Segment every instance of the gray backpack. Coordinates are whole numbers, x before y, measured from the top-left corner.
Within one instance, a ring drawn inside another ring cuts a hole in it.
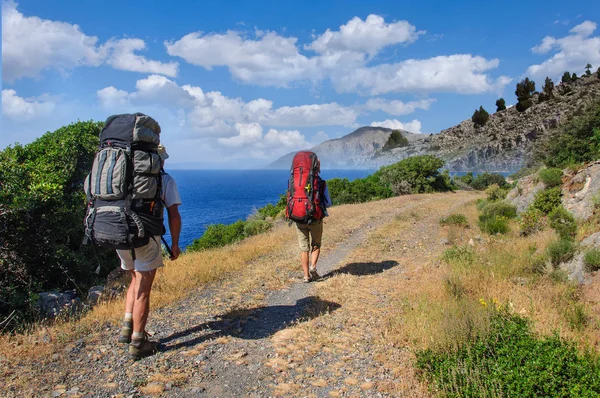
[[[142,113],[111,115],[106,121],[103,129],[100,134],[100,147],[94,158],[92,169],[84,183],[84,188],[88,202],[86,216],[84,220],[86,242],[112,249],[130,249],[135,259],[134,248],[148,244],[150,239],[164,234],[161,174],[161,159],[157,152],[160,141],[160,127],[154,119]]]

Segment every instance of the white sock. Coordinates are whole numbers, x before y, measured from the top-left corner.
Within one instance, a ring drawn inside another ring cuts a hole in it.
[[[125,321],[131,321],[132,319],[132,313],[127,313],[126,311],[124,318]]]
[[[135,330],[132,334],[132,339],[139,340],[141,340],[144,336],[144,332],[136,332]]]

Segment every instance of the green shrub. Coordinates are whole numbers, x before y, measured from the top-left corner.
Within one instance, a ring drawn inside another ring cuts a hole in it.
[[[570,240],[566,239],[559,239],[550,243],[547,248],[546,251],[553,265],[557,266],[561,263],[567,262],[572,259],[575,253],[576,248],[574,243]]]
[[[227,225],[221,224],[213,224],[209,225],[203,235],[199,238],[194,240],[185,250],[191,252],[206,250],[207,249],[221,247],[238,241],[244,238],[244,229],[246,222],[241,220],[240,220],[232,224]]]
[[[259,209],[257,211],[258,218],[263,219],[270,218],[274,218],[286,207],[286,203],[287,199],[285,194],[280,195],[279,201],[274,205],[270,203]]]
[[[450,191],[454,188],[448,172],[440,173],[439,170],[444,164],[442,160],[434,156],[427,155],[421,156],[413,156],[391,165],[382,167],[378,172],[381,182],[385,185],[397,195],[410,193],[415,194],[421,193]]]
[[[500,188],[498,184],[492,184],[484,191],[487,195],[487,199],[490,201],[496,201],[505,199],[508,193],[507,189]]]
[[[508,220],[506,217],[496,216],[498,217],[488,218],[481,220],[481,216],[478,224],[481,230],[491,235],[500,234],[504,234],[509,233],[510,229],[508,225]]]
[[[391,189],[385,184],[381,182],[380,173],[377,172],[362,179],[357,179],[352,182],[347,179],[334,178],[327,181],[329,192],[334,205],[349,203],[360,203],[392,197],[394,195]]]
[[[45,290],[78,289],[80,294],[85,294],[85,290],[102,280],[116,266],[117,260],[114,251],[88,245],[81,245],[84,235],[82,224],[86,210],[83,183],[90,169],[99,144],[98,136],[104,124],[90,121],[71,124],[45,134],[25,146],[17,144],[0,151],[0,320],[15,309],[20,319],[26,319],[32,315],[30,311],[30,296]],[[93,271],[101,264],[99,276]]]
[[[545,223],[544,213],[538,209],[534,208],[530,208],[523,212],[519,216],[519,224],[522,235],[529,235],[544,229]]]
[[[397,130],[393,130],[385,145],[383,146],[382,150],[385,151],[390,150],[394,148],[404,147],[409,145],[409,143],[408,139],[404,136],[403,136],[401,132]]]
[[[504,99],[502,98],[501,98],[497,100],[495,104],[497,108],[496,111],[497,112],[501,111],[506,109],[506,104]]]
[[[550,222],[550,226],[557,232],[562,239],[572,239],[575,237],[577,230],[577,225],[574,218],[572,214],[565,209],[561,204],[552,210],[548,215],[548,218]]]
[[[488,121],[489,119],[489,114],[481,105],[478,111],[476,109],[471,118],[473,123],[474,123],[475,128],[484,126]]]
[[[480,215],[480,219],[484,218],[488,218],[503,217],[509,219],[516,218],[517,214],[517,207],[505,201],[489,202],[482,210],[482,214]]]
[[[455,263],[459,263],[472,264],[475,258],[475,253],[470,247],[466,246],[454,246],[444,251],[442,255],[442,260],[449,264]]]
[[[478,211],[482,211],[484,207],[486,207],[489,203],[490,202],[486,199],[480,198],[476,200],[476,207]]]
[[[477,175],[474,179],[471,185],[474,189],[480,190],[484,190],[491,185],[496,184],[500,187],[503,188],[508,185],[505,179],[501,174],[484,172],[484,173]]]
[[[506,397],[594,397],[600,395],[600,360],[594,352],[579,353],[574,343],[561,339],[557,333],[546,337],[537,337],[531,329],[530,322],[526,319],[502,309],[491,317],[489,332],[479,334],[457,349],[424,350],[418,352],[416,365],[426,379],[434,383],[435,390],[448,397],[487,397],[491,396]]]
[[[600,158],[600,103],[591,106],[583,115],[573,118],[571,122],[562,127],[556,132],[552,138],[547,141],[547,144],[538,148],[535,157],[541,160],[550,167],[564,168],[576,164],[580,164]]]
[[[440,222],[440,225],[445,226],[456,225],[454,226],[467,227],[468,225],[468,221],[465,215],[461,214],[452,214],[446,217],[442,217],[439,222]]]
[[[510,229],[508,225],[508,220],[516,217],[516,207],[504,201],[498,201],[496,202],[489,202],[486,206],[482,208],[478,224],[481,230],[489,234],[506,234]]]
[[[600,249],[598,248],[594,248],[589,250],[585,253],[583,260],[585,265],[588,272],[600,270]]]
[[[548,168],[540,170],[539,175],[540,180],[548,187],[553,187],[558,186],[562,184],[562,177],[563,173],[561,169],[557,168]]]
[[[253,220],[249,221],[246,221],[243,230],[243,237],[247,237],[263,233],[271,229],[272,225],[270,222],[263,220]]]
[[[561,195],[562,195],[560,187],[554,187],[540,191],[537,193],[531,206],[541,211],[545,214],[549,213],[555,208],[561,205]]]

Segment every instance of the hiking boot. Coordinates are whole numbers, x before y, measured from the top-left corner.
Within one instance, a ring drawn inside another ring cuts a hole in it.
[[[133,324],[132,320],[126,321],[124,320],[122,324],[121,332],[119,336],[118,341],[119,343],[128,344],[131,342],[131,338],[133,330]]]
[[[305,277],[307,276],[303,277],[303,283],[309,283],[311,282],[311,278],[309,277]]]
[[[312,267],[309,269],[310,279],[314,281],[319,279],[320,277],[320,276],[317,271],[316,267]]]
[[[158,350],[159,343],[154,341],[148,341],[148,335],[145,331],[142,339],[132,339],[129,345],[128,350],[130,357],[136,360],[155,354]]]

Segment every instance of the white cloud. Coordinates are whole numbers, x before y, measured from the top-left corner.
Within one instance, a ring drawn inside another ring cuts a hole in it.
[[[284,37],[272,32],[268,32],[261,35],[255,40],[244,38],[239,32],[229,31],[225,34],[213,34],[204,35],[200,32],[191,33],[174,42],[165,42],[168,55],[181,57],[191,64],[204,67],[209,70],[216,66],[227,66],[234,77],[243,81],[251,83],[283,86],[292,81],[310,79],[318,77],[316,63],[299,53],[296,44],[297,39],[293,37]],[[311,71],[317,74],[311,77]]]
[[[39,98],[23,98],[18,96],[15,90],[9,89],[5,90],[2,90],[2,116],[17,121],[28,121],[40,118],[49,115],[54,109],[56,104],[49,99]]]
[[[581,37],[587,37],[591,35],[595,30],[597,26],[596,23],[595,23],[591,21],[587,20],[582,23],[576,26],[569,31]]]
[[[63,72],[82,66],[99,66],[106,63],[117,69],[145,73],[159,73],[175,77],[177,73],[177,63],[173,62],[165,63],[149,60],[133,52],[145,49],[145,42],[140,39],[111,40],[98,47],[98,37],[89,36],[82,32],[79,26],[63,22],[25,16],[17,10],[16,2],[2,0],[2,79],[11,82],[24,77],[37,78],[42,70],[53,69]]]
[[[173,62],[164,63],[159,61],[149,60],[142,56],[135,54],[135,51],[139,51],[147,49],[144,40],[133,38],[131,39],[110,40],[100,48],[101,53],[106,54],[107,63],[116,69],[136,72],[161,74],[172,77],[176,77],[178,73],[178,62]]]
[[[346,24],[341,26],[339,30],[334,32],[328,29],[326,32],[319,36],[309,45],[305,46],[306,49],[311,49],[320,54],[334,52],[350,51],[363,52],[373,56],[386,46],[403,43],[411,43],[417,40],[420,35],[426,33],[423,31],[419,31],[412,25],[406,21],[400,21],[387,24],[382,16],[371,14],[364,21],[358,17],[355,17]]]
[[[179,40],[165,43],[168,54],[185,59],[189,63],[209,69],[218,66],[227,67],[233,77],[247,83],[285,87],[294,82],[318,82],[328,79],[332,81],[338,92],[365,92],[375,95],[391,92],[454,92],[466,94],[500,92],[511,80],[507,77],[491,78],[487,72],[498,67],[500,61],[467,54],[460,54],[423,59],[411,59],[392,64],[368,65],[383,48],[394,45],[413,43],[423,33],[406,21],[386,23],[380,15],[369,15],[365,20],[355,17],[335,31],[328,30],[303,47],[304,50],[313,50],[317,55],[308,56],[301,53],[295,37],[286,37],[275,32],[254,31],[254,37],[248,37],[240,32],[228,31],[224,34],[195,32],[184,36]]]
[[[128,93],[123,90],[119,90],[112,86],[110,86],[103,89],[97,91],[97,96],[102,106],[109,109],[115,107],[120,107],[128,104]]]
[[[532,48],[532,52],[544,54],[554,50],[554,53],[552,56],[540,64],[531,65],[526,72],[526,76],[536,80],[540,80],[548,76],[557,81],[565,71],[581,73],[587,63],[594,65],[600,65],[600,36],[595,36],[591,37],[597,27],[596,23],[589,21],[585,21],[570,30],[570,34],[562,38],[557,39],[549,36],[544,38],[540,44]]]
[[[297,106],[285,106],[273,109],[273,102],[262,98],[246,102],[238,98],[230,98],[219,92],[204,92],[200,87],[187,85],[181,86],[166,77],[158,75],[152,75],[147,78],[138,80],[136,84],[136,92],[129,93],[111,86],[97,91],[97,96],[101,105],[105,108],[111,110],[127,105],[132,107],[137,105],[158,104],[169,107],[178,107],[185,110],[187,126],[195,132],[224,137],[230,136],[235,130],[235,123],[258,123],[262,125],[280,127],[293,126],[297,127],[334,125],[349,126],[354,125],[360,111],[352,107],[345,107],[335,103],[301,105]]]
[[[235,128],[238,134],[232,137],[226,138],[218,138],[218,142],[222,145],[228,147],[241,148],[239,147],[245,146],[243,147],[253,146],[260,142],[262,138],[262,127],[257,123],[244,124],[240,123],[236,123]]]
[[[435,99],[427,99],[416,101],[407,102],[407,103],[397,100],[390,101],[380,98],[372,98],[367,101],[366,106],[367,109],[375,111],[380,110],[395,116],[406,115],[414,112],[418,109],[428,110],[432,103],[435,102]]]
[[[366,91],[372,95],[394,92],[453,92],[465,94],[475,94],[500,91],[511,79],[503,76],[494,81],[484,72],[498,67],[499,63],[497,59],[488,60],[482,57],[468,54],[460,54],[448,56],[440,56],[422,60],[412,59],[393,64],[384,64],[372,67],[357,68],[346,74],[333,75],[332,79],[338,90],[343,92]]]
[[[46,68],[51,67],[61,70],[71,69],[81,65],[99,65],[103,60],[96,48],[97,38],[85,35],[78,26],[62,22],[43,20],[37,17],[26,17],[17,11],[15,2],[10,1],[2,1],[2,70],[3,80],[12,81],[22,77],[37,77],[40,71]]]
[[[422,134],[421,127],[421,123],[419,120],[415,119],[407,123],[403,123],[396,119],[391,120],[390,119],[380,122],[375,122],[371,123],[371,126],[379,127],[383,127],[392,129],[396,129],[408,131],[412,133],[418,134]]]
[[[296,106],[285,106],[269,112],[266,112],[259,120],[265,124],[275,126],[309,126],[338,125],[349,126],[353,125],[359,113],[354,109],[342,106],[336,103],[328,103],[326,104],[316,104]]]

